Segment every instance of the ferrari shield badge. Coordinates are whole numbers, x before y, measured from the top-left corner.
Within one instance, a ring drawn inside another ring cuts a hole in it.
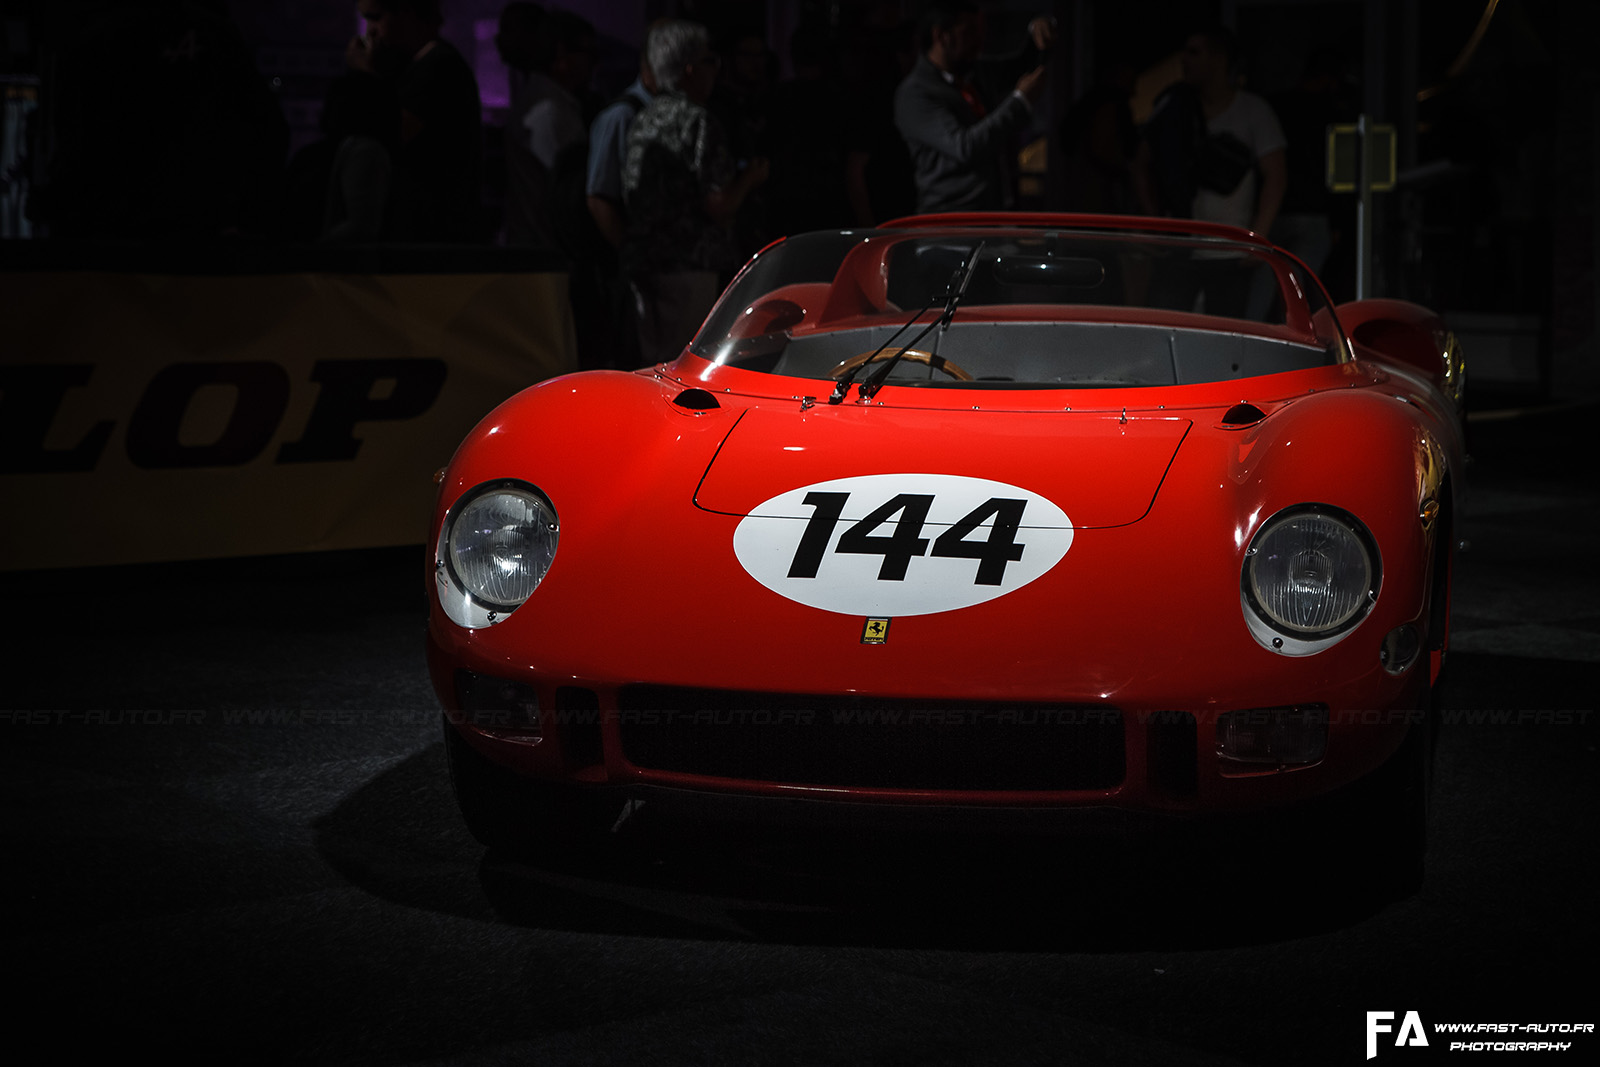
[[[1047,573],[1065,556],[1073,540],[1072,524],[1058,505],[1037,493],[1001,482],[962,476],[906,473],[845,478],[801,487],[770,498],[751,510],[734,531],[733,546],[741,567],[762,585],[784,597],[822,610],[867,617],[862,643],[883,643],[889,618],[957,610],[1009,594]],[[883,622],[882,634],[871,631],[873,622]]]
[[[868,618],[865,622],[860,643],[881,645],[886,643],[891,619],[885,618]]]

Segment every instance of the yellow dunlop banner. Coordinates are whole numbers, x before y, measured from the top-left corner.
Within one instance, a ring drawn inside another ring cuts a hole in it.
[[[195,559],[422,543],[434,492],[431,478],[470,428],[502,400],[536,381],[576,368],[565,273],[418,274],[292,273],[204,276],[49,270],[0,273],[0,499],[0,570]]]

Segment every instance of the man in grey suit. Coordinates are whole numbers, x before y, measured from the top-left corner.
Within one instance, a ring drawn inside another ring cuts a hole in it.
[[[985,34],[984,14],[974,0],[934,0],[923,14],[922,29],[926,51],[895,92],[895,122],[912,156],[919,212],[1006,209],[1014,202],[1009,156],[1013,137],[1027,125],[1044,86],[1045,68],[1032,62],[1054,41],[1054,21],[1040,17],[1029,23],[1030,50],[1023,56],[1032,68],[1022,75],[1008,95],[996,101],[972,79],[983,50]]]

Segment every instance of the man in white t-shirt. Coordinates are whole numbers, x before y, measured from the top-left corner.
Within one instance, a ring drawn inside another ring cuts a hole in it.
[[[1274,111],[1263,98],[1238,87],[1235,38],[1224,28],[1192,33],[1181,54],[1184,78],[1159,98],[1135,161],[1136,185],[1147,212],[1190,217],[1268,233],[1283,201],[1287,181],[1286,140]],[[1155,298],[1171,308],[1238,317],[1247,313],[1252,266],[1237,256],[1199,250],[1187,259],[1160,264],[1155,281]]]
[[[1281,205],[1287,180],[1286,141],[1279,120],[1264,98],[1236,86],[1236,48],[1232,34],[1224,30],[1209,30],[1190,35],[1181,55],[1184,80],[1197,89],[1208,137],[1229,134],[1251,150],[1256,165],[1230,194],[1202,187],[1194,194],[1193,218],[1244,227],[1264,235],[1269,232]]]

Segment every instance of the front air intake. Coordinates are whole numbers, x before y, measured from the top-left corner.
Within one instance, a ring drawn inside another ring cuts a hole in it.
[[[623,755],[636,767],[732,779],[867,788],[1001,790],[1110,790],[1122,785],[1125,769],[1123,714],[1101,706],[1042,705],[725,691],[640,684],[623,687],[618,697]]]

